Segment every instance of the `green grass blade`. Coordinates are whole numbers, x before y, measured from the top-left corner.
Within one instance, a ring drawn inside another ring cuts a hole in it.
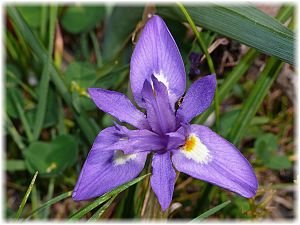
[[[273,83],[276,79],[283,66],[283,62],[282,62],[274,57],[271,57],[267,62],[264,69],[257,80],[255,85],[249,95],[249,96],[244,103],[240,113],[232,127],[230,132],[228,138],[233,144],[237,144],[243,135],[244,132],[251,120],[255,115]]]
[[[71,109],[75,115],[75,119],[76,119],[83,133],[91,145],[96,136],[99,129],[95,129],[96,125],[92,124],[87,115],[82,109],[80,113],[75,110],[76,109],[72,101],[72,98],[68,89],[65,83],[62,79],[60,75],[55,67],[51,61],[50,70],[51,78],[61,96]],[[48,60],[48,56],[47,52],[42,44],[39,39],[38,40],[29,27],[16,9],[15,7],[10,6],[6,8],[8,13],[11,18],[23,35],[24,38],[27,43],[32,49],[36,56],[42,60],[43,64],[46,64]]]
[[[23,143],[21,135],[20,135],[14,125],[11,120],[8,116],[9,115],[5,114],[6,125],[7,129],[13,140],[17,145],[19,149],[23,150],[25,147],[24,143]]]
[[[29,142],[33,141],[33,134],[27,118],[23,109],[20,104],[19,100],[16,95],[15,92],[11,92],[11,96],[14,102],[15,102],[15,107],[16,105],[17,112],[21,121],[27,137],[28,137]]]
[[[207,29],[236,40],[244,44],[254,48],[268,55],[274,56],[290,64],[295,64],[295,36],[294,32],[287,28],[275,19],[251,5],[244,4],[241,6],[236,6],[216,4],[212,4],[208,5],[202,5],[185,7],[196,24]],[[158,7],[158,13],[167,17],[182,21],[186,21],[186,19],[177,7]]]
[[[107,209],[111,204],[117,196],[118,195],[114,195],[114,196],[101,207],[100,207],[88,221],[97,221]]]
[[[10,77],[17,83],[26,91],[34,98],[32,99],[37,99],[37,95],[36,94],[30,87],[17,77],[14,73],[7,69],[6,72],[6,74]]]
[[[222,102],[228,95],[234,86],[242,77],[250,67],[255,58],[260,54],[254,49],[250,49],[243,57],[237,66],[235,66],[233,70],[229,73],[227,75],[224,81],[220,86],[219,91],[219,101]],[[214,111],[213,102],[212,105],[203,113],[199,116],[194,119],[193,123],[201,124],[205,122],[209,115]]]
[[[34,140],[38,140],[42,128],[46,113],[47,102],[49,83],[50,80],[49,71],[50,66],[52,57],[54,41],[55,29],[57,13],[57,7],[55,6],[51,6],[50,9],[50,15],[49,32],[48,59],[44,65],[43,73],[42,74],[40,84],[38,99],[37,111],[34,125],[34,129],[33,134]]]
[[[44,203],[43,205],[36,209],[32,211],[28,217],[27,216],[26,220],[29,219],[35,214],[45,209],[50,207],[52,205],[62,200],[71,196],[72,195],[72,191],[71,191],[64,193]]]
[[[34,176],[26,192],[24,197],[23,198],[18,210],[15,217],[17,221],[19,219],[23,211],[24,207],[31,192],[37,176],[38,174],[38,170],[34,175]]]
[[[90,38],[91,38],[94,49],[95,54],[96,56],[97,66],[100,67],[102,66],[102,59],[101,55],[100,48],[96,35],[92,30],[90,33]]]
[[[52,199],[53,197],[55,185],[55,177],[51,177],[50,180],[48,187],[48,191],[47,196],[48,201]],[[48,218],[50,212],[49,208],[45,208],[44,216],[42,217],[47,218]]]
[[[41,13],[40,30],[40,36],[43,43],[45,42],[46,34],[47,20],[48,12],[47,8],[48,9],[46,5],[42,5],[44,6],[41,6]]]
[[[108,200],[113,196],[118,194],[131,186],[139,182],[145,178],[146,177],[150,175],[150,173],[147,174],[142,176],[141,176],[116,188],[109,192],[103,195],[98,198],[93,202],[88,205],[70,217],[70,220],[76,220],[81,218],[86,214],[101,204]]]
[[[231,201],[229,200],[211,209],[200,215],[191,221],[192,222],[199,222],[212,215],[216,213],[228,205]]]

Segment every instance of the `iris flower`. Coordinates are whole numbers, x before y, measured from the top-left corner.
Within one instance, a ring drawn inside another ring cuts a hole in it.
[[[146,114],[139,110],[124,94],[99,88],[88,88],[89,93],[94,102],[100,109],[116,118],[123,123],[127,123],[137,129],[130,129],[117,123],[113,126],[102,130],[97,136],[85,162],[72,195],[73,199],[77,201],[95,198],[137,177],[144,167],[147,155],[152,152],[152,173],[150,181],[151,186],[163,210],[167,209],[171,202],[175,184],[176,174],[175,169],[196,178],[213,184],[229,190],[247,198],[253,197],[256,193],[258,186],[255,174],[250,164],[235,146],[214,132],[210,128],[196,124],[188,124],[192,119],[206,110],[210,105],[213,99],[216,86],[216,75],[209,75],[195,81],[184,96],[186,84],[186,78],[184,64],[176,44],[164,21],[158,16],[154,15],[146,24],[133,52],[130,64],[130,83],[135,101],[139,107],[145,110]],[[180,105],[178,100],[184,95]]]

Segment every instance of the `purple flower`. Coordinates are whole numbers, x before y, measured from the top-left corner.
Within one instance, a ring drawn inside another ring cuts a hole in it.
[[[132,130],[117,124],[101,131],[97,137],[83,167],[72,196],[74,200],[85,200],[100,196],[116,187],[137,177],[143,168],[148,154],[153,151],[151,186],[156,195],[163,210],[167,209],[172,199],[176,174],[174,168],[195,178],[203,180],[234,192],[242,196],[249,198],[253,197],[256,193],[258,185],[254,171],[249,163],[234,145],[227,141],[207,127],[189,123],[193,118],[206,110],[210,105],[214,96],[216,85],[215,75],[210,75],[196,81],[191,85],[179,107],[175,110],[176,103],[184,95],[186,84],[186,76],[182,58],[174,40],[164,22],[159,16],[153,16],[146,25],[135,48],[131,60],[130,77],[131,87],[135,101],[140,107],[145,109],[147,115],[138,110],[124,94],[98,88],[90,88],[89,93],[97,106],[103,111],[117,118],[120,122],[124,122],[134,126],[137,130]]]

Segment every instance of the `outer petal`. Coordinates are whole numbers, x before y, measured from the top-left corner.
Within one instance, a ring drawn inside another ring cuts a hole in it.
[[[151,186],[156,195],[161,206],[164,212],[167,208],[168,208],[171,202],[173,194],[176,176],[176,174],[172,166],[172,163],[170,157],[170,152],[167,152],[163,154],[156,154],[153,156],[152,163],[153,170],[150,182],[151,182]]]
[[[178,122],[183,122],[187,123],[191,121],[194,117],[200,114],[206,110],[210,105],[213,99],[216,87],[216,79],[215,75],[209,75],[199,79],[192,84],[186,94],[182,102],[182,103],[177,111],[177,118]]]
[[[174,40],[164,21],[158,16],[153,16],[147,23],[141,35],[133,52],[130,65],[130,79],[132,92],[137,103],[144,108],[144,104],[142,100],[142,89],[145,80],[150,78],[152,75],[156,76],[158,80],[163,82],[168,89],[171,106],[174,107],[175,102],[182,96],[185,90],[186,82],[185,70],[182,58]]]
[[[147,114],[147,120],[153,131],[163,135],[168,132],[173,132],[176,127],[176,123],[174,111],[173,111],[169,102],[166,86],[163,83],[158,81],[153,75],[151,80],[153,87],[147,79],[144,83],[142,93],[143,99],[145,102]]]
[[[257,180],[254,172],[250,164],[239,151],[236,147],[215,133],[210,129],[204,126],[196,125],[192,125],[190,137],[194,135],[198,138],[196,146],[188,152],[183,148],[173,151],[173,155],[172,160],[176,169],[192,176],[198,179],[200,179],[237,193],[242,196],[249,198],[253,197],[256,193],[258,186]]]
[[[89,88],[88,91],[91,97],[97,106],[103,111],[110,114],[115,117],[122,122],[126,122],[136,127],[141,129],[145,129],[149,128],[145,115],[135,107],[127,97],[127,96],[121,93],[103,89],[99,88]]]
[[[116,187],[137,177],[143,168],[146,159],[147,153],[141,153],[128,155],[124,155],[121,151],[101,151],[101,146],[105,147],[113,142],[113,140],[109,134],[115,128],[111,127],[104,130],[98,135],[90,152],[85,162],[73,192],[72,198],[77,201],[86,200],[100,196]]]

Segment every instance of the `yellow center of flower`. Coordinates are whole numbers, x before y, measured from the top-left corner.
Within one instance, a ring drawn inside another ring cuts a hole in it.
[[[209,150],[201,141],[198,136],[194,134],[190,134],[185,143],[180,149],[180,150],[184,155],[185,157],[194,161],[200,164],[205,164],[209,163],[212,159],[212,155],[211,155]]]
[[[190,152],[195,148],[197,141],[196,137],[194,136],[190,136],[186,141],[184,146],[183,147],[184,150],[188,152]]]

